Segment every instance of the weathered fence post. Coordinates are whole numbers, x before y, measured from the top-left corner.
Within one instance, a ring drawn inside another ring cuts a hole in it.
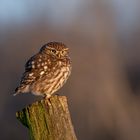
[[[72,124],[70,115],[67,103],[67,99],[65,96],[61,96],[55,95],[56,96],[52,96],[50,99],[46,99],[39,101],[38,101],[30,105],[22,110],[17,112],[16,115],[17,119],[24,125],[29,128],[30,136],[31,140],[77,140]]]

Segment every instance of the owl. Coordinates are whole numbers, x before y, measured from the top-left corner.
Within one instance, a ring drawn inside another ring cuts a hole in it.
[[[15,95],[22,93],[26,93],[29,92],[35,95],[44,96],[42,97],[50,98],[52,94],[56,92],[58,90],[64,85],[71,73],[71,67],[72,69],[71,62],[69,55],[69,50],[67,46],[60,42],[50,42],[41,47],[40,51],[29,59],[25,65],[25,71],[22,76],[20,83],[20,84],[15,90]]]

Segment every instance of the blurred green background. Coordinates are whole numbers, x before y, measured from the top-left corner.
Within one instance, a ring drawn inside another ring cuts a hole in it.
[[[29,139],[28,130],[17,121],[15,116],[15,112],[22,109],[27,105],[41,98],[29,94],[13,97],[14,90],[19,83],[21,75],[24,70],[24,65],[27,60],[40,49],[42,45],[50,41],[61,41],[69,47],[73,66],[72,74],[66,85],[58,92],[58,94],[67,96],[72,119],[78,140],[140,140],[140,54],[140,0],[64,0],[8,0],[0,0],[0,84],[1,95],[0,102],[0,140],[7,140],[11,139],[18,140],[25,140]]]

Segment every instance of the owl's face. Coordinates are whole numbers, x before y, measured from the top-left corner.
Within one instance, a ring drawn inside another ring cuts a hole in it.
[[[64,58],[68,57],[69,51],[68,53],[68,49],[63,43],[57,42],[51,42],[47,44],[42,47],[40,51],[47,54],[48,55],[54,58],[60,59],[64,59]]]

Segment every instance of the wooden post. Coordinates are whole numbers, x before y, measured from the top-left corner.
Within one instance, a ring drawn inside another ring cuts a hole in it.
[[[77,140],[72,124],[70,116],[69,109],[68,111],[67,98],[64,96],[60,96],[56,95],[54,96],[53,96],[49,99],[45,99],[34,103],[25,108],[20,111],[16,112],[16,116],[19,121],[29,129],[30,135],[31,140]]]

